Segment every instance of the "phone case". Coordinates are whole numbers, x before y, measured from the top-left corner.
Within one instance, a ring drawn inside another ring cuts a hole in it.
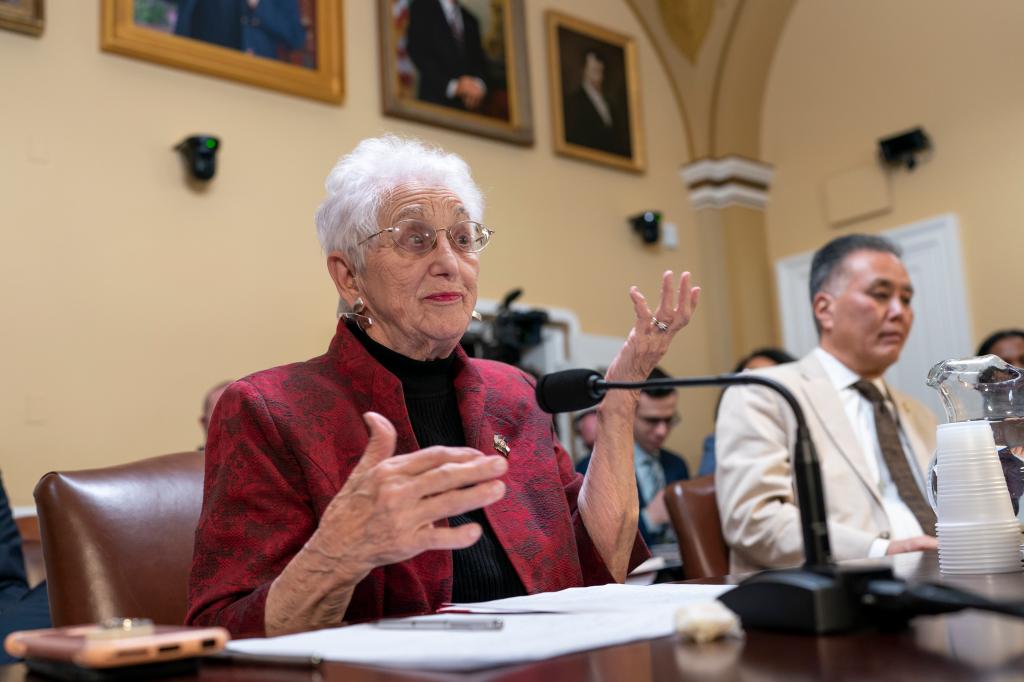
[[[230,638],[226,630],[218,627],[200,628],[181,626],[155,626],[152,633],[108,638],[92,638],[104,629],[99,625],[83,625],[48,629],[14,632],[7,637],[4,644],[6,651],[14,657],[68,662],[87,668],[107,668],[167,661],[212,654],[222,650]]]

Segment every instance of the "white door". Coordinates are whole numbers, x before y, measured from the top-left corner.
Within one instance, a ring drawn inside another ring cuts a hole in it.
[[[966,301],[958,223],[955,215],[947,214],[881,233],[902,247],[904,261],[915,289],[914,302],[915,322],[899,361],[886,373],[886,380],[894,387],[920,400],[934,411],[941,421],[945,420],[937,393],[925,384],[929,368],[944,359],[973,356],[974,348],[970,333],[971,325]],[[777,261],[776,270],[784,342],[786,349],[799,357],[810,351],[817,343],[808,291],[809,271],[813,252],[808,252]]]

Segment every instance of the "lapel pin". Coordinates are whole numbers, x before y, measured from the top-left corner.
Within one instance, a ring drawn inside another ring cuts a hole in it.
[[[509,456],[510,448],[507,442],[503,436],[498,434],[494,434],[493,439],[493,447],[498,453],[507,458]]]

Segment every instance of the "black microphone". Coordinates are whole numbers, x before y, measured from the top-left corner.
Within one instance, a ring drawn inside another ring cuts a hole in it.
[[[605,390],[595,390],[598,383],[605,384],[598,372],[587,369],[572,369],[544,375],[538,380],[535,393],[540,408],[547,413],[556,413],[578,411],[591,407],[599,403],[603,398]]]
[[[788,389],[774,380],[757,374],[747,373],[702,377],[653,379],[639,382],[611,382],[604,380],[598,372],[587,369],[571,369],[545,375],[538,381],[535,392],[537,401],[542,410],[551,413],[581,410],[598,404],[609,389],[674,388],[692,386],[723,386],[743,384],[762,385],[780,394],[793,411],[797,424],[795,449],[793,455],[793,466],[801,517],[805,555],[805,567],[827,567],[833,564],[826,520],[824,496],[817,454],[805,421],[802,408]]]

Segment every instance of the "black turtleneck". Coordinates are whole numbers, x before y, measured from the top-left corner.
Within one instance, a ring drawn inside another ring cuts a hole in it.
[[[438,445],[460,447],[466,444],[454,386],[454,354],[438,360],[422,361],[411,359],[378,343],[365,334],[357,325],[350,323],[348,327],[371,355],[385,368],[400,380],[411,425],[420,448]],[[471,522],[479,523],[483,531],[479,540],[469,548],[453,551],[453,577],[452,602],[477,602],[525,594],[525,589],[481,508],[447,519],[452,527]]]

